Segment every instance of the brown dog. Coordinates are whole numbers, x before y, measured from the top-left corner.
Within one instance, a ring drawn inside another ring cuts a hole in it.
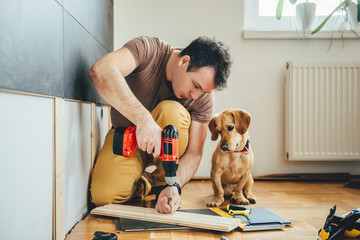
[[[214,152],[212,158],[212,164],[211,175],[212,185],[214,192],[214,198],[206,205],[210,207],[219,206],[224,202],[224,197],[231,199],[231,202],[246,205],[250,203],[256,203],[256,198],[252,195],[251,191],[254,181],[251,174],[251,169],[254,162],[254,157],[253,152],[249,144],[249,138],[248,129],[250,124],[251,118],[250,114],[243,110],[239,109],[229,109],[224,111],[219,115],[214,116],[209,123],[209,128],[212,134],[211,140],[215,141],[220,133],[221,139]]]

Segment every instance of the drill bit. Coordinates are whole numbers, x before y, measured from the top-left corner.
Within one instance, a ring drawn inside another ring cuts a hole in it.
[[[169,203],[171,211],[172,213],[173,204],[172,199],[173,201],[172,191],[174,190],[170,189],[174,186],[175,186],[176,180],[176,176],[173,176],[169,177],[165,176],[165,181],[167,185],[168,187],[169,185],[169,200],[168,205]]]
[[[172,193],[171,186],[169,186],[169,197],[170,195],[169,201],[170,205],[169,203],[170,207],[170,212],[172,212],[173,203],[172,202]]]

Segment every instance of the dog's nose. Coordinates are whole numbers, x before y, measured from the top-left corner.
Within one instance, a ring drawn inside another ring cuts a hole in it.
[[[222,151],[228,151],[228,145],[226,144],[221,144],[220,148],[221,148]]]

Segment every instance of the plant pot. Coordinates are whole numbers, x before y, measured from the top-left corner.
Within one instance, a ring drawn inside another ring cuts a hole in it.
[[[296,16],[297,26],[300,28],[298,29],[307,30],[311,30],[311,28],[315,18],[316,4],[312,2],[306,2],[296,5]]]
[[[358,4],[352,3],[347,7],[348,12],[348,16],[351,28],[356,31],[360,31],[360,25],[358,13],[359,7],[358,9]]]

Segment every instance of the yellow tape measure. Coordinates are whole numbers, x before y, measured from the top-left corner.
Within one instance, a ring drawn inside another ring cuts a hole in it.
[[[229,214],[226,212],[225,212],[219,208],[215,207],[208,208],[210,209],[210,210],[223,217],[226,217],[233,218],[233,216]],[[248,224],[244,222],[241,222],[239,226],[240,227],[242,228]]]
[[[229,214],[226,212],[225,212],[219,208],[215,207],[208,208],[210,209],[210,210],[223,217],[226,217],[233,218],[233,216]]]

